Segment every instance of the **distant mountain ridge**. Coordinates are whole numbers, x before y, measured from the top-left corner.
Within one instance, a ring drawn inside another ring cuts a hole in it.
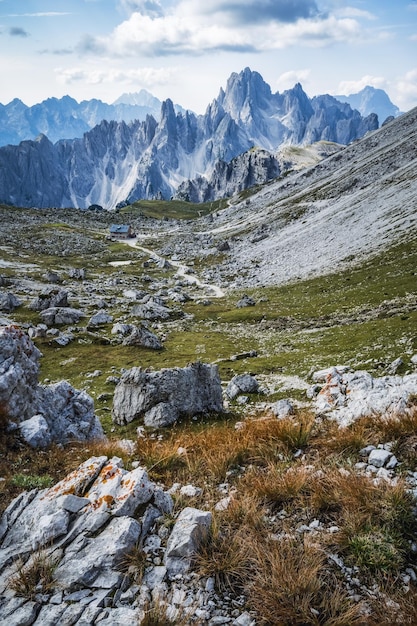
[[[377,113],[379,120],[381,126],[387,118],[394,117],[398,117],[401,113],[398,107],[392,103],[390,99],[384,90],[375,88],[371,86],[367,86],[357,93],[348,96],[338,95],[334,97],[342,102],[348,103],[353,108],[358,110],[364,117],[372,113]]]
[[[11,144],[16,144],[27,139],[35,139],[38,135],[43,134],[54,143],[61,139],[70,139],[79,138],[104,120],[124,122],[128,123],[134,120],[145,121],[147,114],[159,119],[162,102],[144,89],[134,94],[124,94],[112,104],[107,104],[98,99],[86,100],[79,103],[68,95],[59,99],[55,98],[50,98],[30,107],[26,105],[19,99],[15,99],[6,105],[0,104],[0,146]],[[185,111],[179,105],[174,106],[179,113]]]
[[[217,97],[208,107],[204,115],[198,116],[189,111],[177,113],[171,100],[162,103],[159,120],[149,114],[144,121],[136,120],[131,122],[103,121],[78,139],[64,139],[53,144],[44,134],[35,140],[25,141],[18,146],[10,145],[0,148],[0,201],[21,206],[61,206],[87,208],[91,204],[99,204],[108,209],[113,209],[120,203],[155,197],[171,198],[183,182],[198,177],[210,178],[221,160],[226,163],[254,147],[275,153],[282,145],[306,145],[321,141],[347,144],[378,128],[378,117],[374,114],[364,117],[356,110],[328,95],[309,98],[299,84],[281,94],[273,93],[260,74],[247,68],[238,74],[233,73]],[[242,170],[242,176],[261,182],[278,173],[268,159],[259,158],[256,165],[266,170],[251,177]],[[248,166],[253,165],[253,160],[247,159]],[[224,193],[220,183],[218,193]]]

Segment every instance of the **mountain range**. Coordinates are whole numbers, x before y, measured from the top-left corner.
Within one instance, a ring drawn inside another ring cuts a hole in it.
[[[122,95],[112,104],[105,103],[98,99],[86,100],[79,103],[68,95],[61,98],[49,98],[30,107],[17,98],[6,105],[0,104],[0,146],[15,144],[27,139],[34,139],[41,134],[46,135],[54,143],[61,139],[70,139],[80,137],[103,120],[123,121],[128,123],[134,120],[145,120],[147,115],[151,115],[158,120],[162,102],[143,88],[136,94],[127,93]],[[179,105],[175,105],[175,111],[184,112],[183,108]]]
[[[87,208],[90,204],[98,204],[108,209],[143,198],[171,198],[179,191],[186,196],[188,192],[181,186],[190,179],[198,197],[202,196],[199,186],[212,177],[214,172],[225,171],[232,160],[254,148],[274,153],[285,145],[306,145],[326,141],[345,145],[378,128],[379,122],[375,112],[365,116],[348,104],[328,95],[309,98],[300,84],[282,93],[273,93],[260,74],[247,68],[241,72],[232,74],[216,99],[208,106],[204,115],[196,115],[190,111],[176,110],[170,99],[162,103],[159,116],[147,114],[144,120],[136,119],[130,121],[104,120],[76,139],[61,139],[54,144],[44,133],[34,139],[0,148],[0,202],[14,205],[46,207],[50,206]],[[253,177],[242,167],[242,177],[248,181],[237,180],[235,185],[229,186],[226,193],[248,186],[252,180],[262,182],[278,175],[282,169],[278,161],[271,166],[270,158],[245,159],[254,172]],[[112,105],[133,113],[132,107],[153,107],[155,103],[151,100],[142,105],[132,95]],[[98,100],[82,103],[91,120],[100,118]],[[206,199],[225,195],[225,180],[220,178]],[[86,123],[70,114],[71,124]],[[70,110],[75,100],[64,99]],[[14,100],[16,111],[23,105]]]

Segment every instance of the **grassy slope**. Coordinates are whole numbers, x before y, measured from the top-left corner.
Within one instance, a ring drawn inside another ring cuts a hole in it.
[[[414,331],[417,319],[416,275],[417,255],[416,241],[411,239],[339,272],[280,286],[247,291],[257,302],[253,307],[237,308],[236,303],[243,293],[228,293],[225,298],[213,299],[207,307],[193,300],[184,306],[184,311],[194,318],[164,326],[167,337],[161,352],[101,344],[100,340],[89,337],[86,343],[75,342],[64,348],[57,348],[44,341],[38,343],[45,357],[42,361],[42,378],[53,380],[66,377],[75,387],[87,387],[94,397],[113,391],[105,381],[107,376],[132,365],[155,368],[181,366],[198,359],[219,364],[222,379],[227,380],[235,373],[250,371],[259,374],[276,372],[306,377],[312,367],[320,368],[341,362],[379,372],[394,359],[401,355],[407,367],[411,355],[417,351],[417,339]],[[100,280],[116,274],[132,282],[132,286],[139,287],[144,271],[157,279],[170,275],[155,268],[142,268],[144,254],[117,243],[106,242],[104,249],[97,252],[93,250],[84,258],[67,256],[63,259],[46,256],[25,254],[25,262],[29,258],[38,264],[37,278],[47,268],[61,268],[65,266],[87,266],[90,275]],[[38,315],[23,306],[14,313],[17,322],[38,322]],[[231,355],[255,349],[259,357],[233,361]],[[111,259],[132,259],[132,265],[116,268],[107,265]],[[97,409],[102,418],[108,416],[109,400],[98,402]],[[65,231],[66,225],[47,222],[48,232]],[[102,370],[102,375],[86,382],[85,373]],[[116,319],[126,312],[114,305],[109,310]],[[2,255],[16,260],[15,251],[10,251]],[[99,332],[110,337],[109,327]],[[97,232],[91,231],[91,239],[98,238]],[[102,236],[98,241],[103,245]]]

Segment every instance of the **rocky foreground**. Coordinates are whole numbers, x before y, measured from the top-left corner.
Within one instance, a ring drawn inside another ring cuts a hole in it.
[[[219,585],[219,572],[202,569],[199,554],[213,538],[215,517],[235,508],[246,480],[254,503],[258,502],[261,473],[252,486],[253,472],[258,472],[257,463],[241,466],[226,474],[227,482],[216,481],[214,499],[208,487],[177,483],[167,485],[151,480],[134,440],[119,441],[118,446],[129,455],[129,471],[119,456],[92,456],[53,487],[24,491],[8,505],[0,521],[0,622],[10,625],[100,624],[105,625],[145,624],[152,614],[158,623],[248,626],[265,622],[261,606],[251,599],[251,584],[241,578],[238,586]],[[104,440],[104,435],[90,397],[63,383],[47,386],[37,384],[39,353],[27,335],[15,326],[0,329],[0,404],[9,409],[9,428],[35,449],[58,442]],[[150,373],[134,367],[122,375],[116,387],[113,417],[115,423],[137,422],[139,439],[147,436],[143,425],[153,428],[172,425],[181,417],[222,410],[231,402],[246,403],[248,395],[263,392],[257,380],[249,374],[236,375],[223,390],[216,366],[197,364]],[[400,363],[393,363],[391,375],[379,378],[341,366],[314,373],[308,393],[317,424],[327,419],[343,428],[362,419],[380,416],[409,423],[413,418],[413,398],[417,397],[417,372],[400,377],[394,373]],[[358,567],[352,567],[344,551],[331,545],[340,532],[342,522],[310,504],[292,512],[288,501],[286,506],[266,508],[258,523],[259,543],[266,526],[268,541],[287,550],[289,541],[322,542],[326,560],[337,573],[346,602],[357,609],[345,624],[369,624],[376,603],[388,606],[391,600],[382,587],[370,583]],[[338,481],[358,482],[358,491],[365,487],[373,494],[395,493],[400,508],[399,486],[408,507],[412,507],[417,490],[417,471],[403,473],[401,456],[395,455],[395,441],[380,441],[360,449],[355,464],[327,470],[333,479],[324,489],[330,493]],[[313,459],[308,462],[302,421],[297,423],[297,406],[288,400],[269,403],[261,402],[270,419],[248,419],[235,425],[236,440],[256,423],[272,431],[294,422],[294,439],[286,453],[287,462],[302,465],[283,465],[280,471],[287,481],[301,475],[303,483],[324,484],[329,480]],[[409,536],[408,557],[393,562],[399,567],[396,576],[403,593],[408,593],[417,580],[417,569],[410,556],[417,551],[416,537]],[[290,622],[318,624],[316,613],[321,611],[311,599],[311,621]],[[274,434],[275,455],[281,464],[284,458]],[[252,544],[253,554],[239,557],[250,563],[258,549]],[[187,456],[187,449],[177,446],[176,457]],[[242,519],[234,532],[237,538],[244,524]],[[251,581],[250,567],[241,575]],[[379,514],[384,518],[384,505],[381,500]],[[246,450],[255,443],[247,439]],[[273,496],[284,503],[284,495]],[[377,567],[387,567],[382,559]]]

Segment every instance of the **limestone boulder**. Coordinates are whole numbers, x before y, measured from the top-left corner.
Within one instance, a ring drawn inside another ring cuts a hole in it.
[[[92,316],[91,317],[88,322],[87,327],[89,328],[93,328],[106,324],[110,323],[113,321],[113,317],[104,310],[100,310]]]
[[[172,424],[181,416],[190,416],[212,412],[221,412],[223,407],[221,383],[217,366],[196,362],[184,368],[163,369],[159,371],[149,371],[136,367],[124,372],[115,390],[113,405],[113,421],[119,424],[126,424],[136,419],[144,421],[147,426],[154,427],[162,427]]]
[[[43,311],[52,307],[68,307],[68,292],[65,290],[57,288],[48,288],[44,290],[30,303],[29,308],[36,311]]]
[[[134,326],[130,334],[125,337],[122,342],[124,346],[132,346],[143,347],[148,349],[157,350],[161,350],[163,347],[163,345],[159,338],[153,333],[143,326]]]
[[[20,430],[23,437],[30,445],[44,447],[53,442],[65,443],[72,440],[83,441],[104,438],[102,427],[95,413],[93,399],[84,391],[76,390],[66,381],[44,386],[38,383],[40,353],[26,333],[14,326],[0,328],[0,404],[5,407],[9,420],[21,425]]]
[[[63,325],[67,325],[77,323],[80,319],[84,317],[84,313],[80,310],[69,307],[51,307],[42,311],[41,311],[40,315],[43,322],[48,326]]]
[[[210,512],[204,511],[190,507],[186,507],[179,515],[169,538],[165,555],[165,564],[168,576],[171,577],[188,572],[191,568],[192,560],[201,544],[205,541],[208,535],[212,520],[212,516]]]
[[[367,371],[348,371],[344,368],[335,367],[323,371],[325,383],[313,402],[317,413],[323,413],[336,420],[342,425],[347,425],[362,417],[371,417],[375,415],[402,417],[409,411],[408,402],[410,397],[417,394],[417,373],[401,376],[395,375],[378,377],[374,377]],[[321,372],[319,377],[313,374],[313,379],[323,380]]]
[[[52,443],[53,438],[47,422],[43,416],[44,415],[35,415],[27,420],[25,420],[19,424],[20,433],[23,439],[33,448],[44,448],[48,446]]]
[[[37,398],[38,380],[40,352],[26,334],[19,328],[15,326],[0,327],[0,404],[5,406],[10,420],[19,422],[30,418],[37,413],[35,409]]]
[[[22,303],[20,299],[12,293],[9,292],[3,293],[0,292],[0,311],[7,313],[13,312],[15,308],[19,307]]]
[[[232,400],[236,398],[239,394],[253,393],[257,393],[259,390],[259,384],[255,377],[249,374],[243,374],[241,375],[237,375],[233,377],[227,386],[225,393],[228,398]]]
[[[64,380],[53,384],[39,387],[38,393],[37,412],[43,415],[48,424],[53,440],[62,443],[66,443],[73,440],[82,441],[102,439],[104,435],[100,422],[94,411],[94,401],[84,390],[78,390],[72,387],[67,381]]]

